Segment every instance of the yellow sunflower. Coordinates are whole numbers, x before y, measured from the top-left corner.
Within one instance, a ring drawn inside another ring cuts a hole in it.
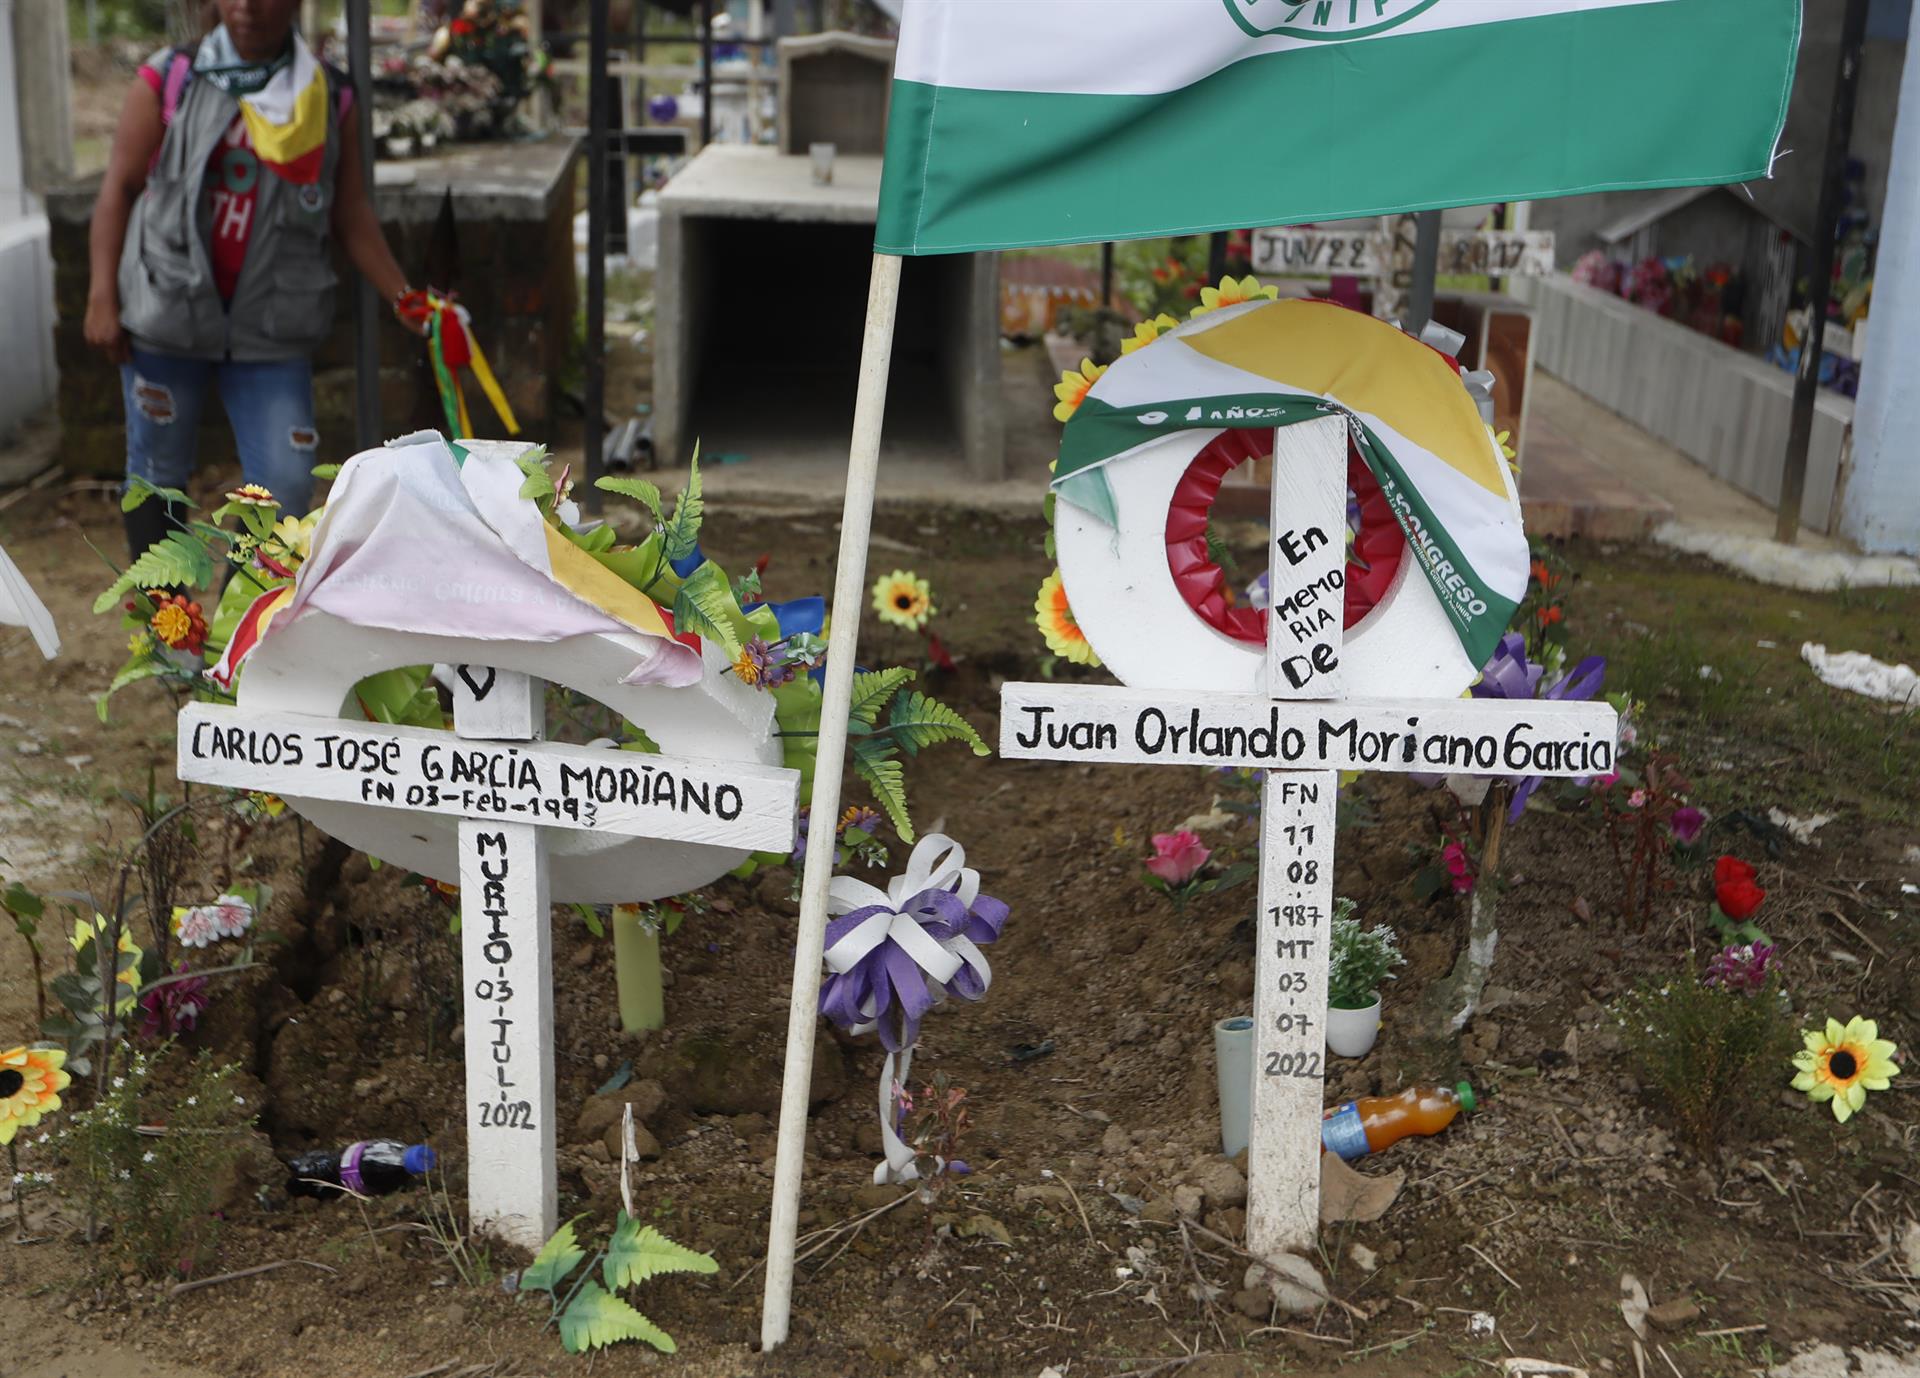
[[[228,501],[248,506],[278,506],[277,502],[270,490],[263,485],[252,483],[244,483],[239,488],[230,491],[225,495]]]
[[[1077,370],[1069,370],[1063,373],[1061,381],[1054,386],[1054,393],[1058,400],[1053,411],[1054,418],[1063,423],[1069,420],[1084,400],[1093,384],[1104,374],[1107,366],[1094,364],[1090,358],[1083,358]]]
[[[1180,323],[1169,314],[1163,313],[1141,322],[1136,325],[1133,336],[1121,343],[1122,355],[1128,355],[1153,342],[1162,335],[1176,327]]]
[[[882,621],[909,630],[919,630],[935,612],[928,581],[909,571],[897,570],[876,580],[872,590],[872,607]]]
[[[1055,569],[1042,583],[1036,602],[1036,624],[1044,637],[1050,652],[1075,664],[1099,666],[1101,661],[1073,616],[1059,570]]]
[[[1196,318],[1217,309],[1262,299],[1273,300],[1278,297],[1278,287],[1264,286],[1252,274],[1238,281],[1229,275],[1222,278],[1218,287],[1204,287],[1201,292],[1201,304],[1190,313],[1190,318]]]
[[[45,1115],[61,1108],[60,1092],[69,1086],[71,1077],[63,1068],[67,1053],[58,1049],[29,1048],[22,1046],[0,1054],[0,1144],[9,1144],[18,1131],[33,1127]]]
[[[1891,1060],[1897,1051],[1896,1043],[1878,1038],[1877,1022],[1855,1016],[1844,1026],[1830,1016],[1824,1029],[1803,1032],[1805,1048],[1791,1059],[1798,1070],[1791,1083],[1794,1089],[1807,1093],[1814,1102],[1830,1102],[1836,1120],[1843,1123],[1864,1105],[1867,1092],[1889,1089],[1890,1079],[1901,1071]]]

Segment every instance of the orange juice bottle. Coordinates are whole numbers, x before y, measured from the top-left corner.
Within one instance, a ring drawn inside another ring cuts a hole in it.
[[[1412,1086],[1393,1096],[1363,1097],[1325,1111],[1322,1128],[1323,1148],[1350,1162],[1369,1153],[1381,1151],[1408,1135],[1435,1135],[1447,1127],[1461,1111],[1474,1111],[1477,1102],[1469,1082],[1461,1081],[1453,1087]]]

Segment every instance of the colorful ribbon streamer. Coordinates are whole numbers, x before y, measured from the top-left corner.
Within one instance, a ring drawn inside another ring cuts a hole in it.
[[[464,440],[473,436],[472,423],[459,378],[460,369],[469,367],[510,435],[519,435],[519,425],[472,329],[469,312],[449,297],[427,289],[405,293],[395,306],[400,319],[426,327],[430,358],[451,438]]]

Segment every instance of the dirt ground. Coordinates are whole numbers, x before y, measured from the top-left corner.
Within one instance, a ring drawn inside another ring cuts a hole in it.
[[[712,887],[713,908],[668,940],[668,1029],[639,1038],[618,1030],[610,945],[555,910],[562,1212],[603,1233],[619,1203],[615,1168],[582,1108],[622,1068],[662,1090],[647,1124],[660,1149],[636,1181],[640,1215],[720,1260],[717,1277],[656,1279],[635,1301],[681,1343],[672,1362],[634,1345],[570,1360],[532,1308],[494,1282],[465,1287],[424,1223],[444,1204],[417,1190],[350,1208],[286,1200],[272,1171],[228,1194],[211,1274],[297,1259],[305,1263],[168,1297],[174,1279],[96,1279],[79,1239],[80,1205],[50,1192],[29,1197],[38,1244],[0,1247],[0,1375],[398,1376],[672,1371],[710,1375],[1007,1374],[1475,1373],[1518,1355],[1634,1373],[1618,1280],[1630,1272],[1675,1313],[1647,1347],[1650,1366],[1691,1377],[1753,1373],[1816,1341],[1912,1348],[1920,1299],[1901,1241],[1920,1209],[1912,1073],[1844,1128],[1785,1089],[1791,1068],[1720,1149],[1702,1158],[1684,1148],[1623,1061],[1609,1004],[1635,983],[1706,951],[1704,881],[1690,875],[1643,934],[1618,919],[1619,882],[1591,814],[1547,796],[1509,836],[1499,954],[1484,1010],[1456,1044],[1416,1040],[1409,1011],[1461,944],[1464,909],[1413,899],[1412,876],[1435,855],[1434,796],[1394,777],[1365,779],[1338,848],[1338,890],[1402,932],[1410,955],[1371,1056],[1333,1064],[1328,1103],[1421,1080],[1472,1078],[1483,1107],[1435,1139],[1408,1141],[1359,1166],[1407,1177],[1383,1219],[1325,1231],[1322,1264],[1339,1303],[1305,1318],[1241,1312],[1243,1209],[1219,1151],[1210,1025],[1250,1004],[1252,890],[1201,900],[1181,918],[1139,883],[1148,835],[1211,812],[1221,781],[1201,769],[1055,767],[933,751],[910,767],[918,823],[952,832],[1011,911],[987,999],[929,1016],[915,1075],[945,1071],[975,1105],[970,1177],[928,1209],[913,1200],[852,1228],[898,1192],[871,1187],[878,1046],[822,1034],[802,1226],[822,1247],[803,1262],[791,1344],[769,1357],[755,1351],[795,907],[786,870]],[[1920,595],[1782,595],[1649,548],[1577,549],[1568,616],[1576,649],[1610,656],[1609,683],[1648,700],[1640,730],[1678,752],[1715,824],[1711,844],[1757,864],[1798,1019],[1873,1014],[1905,1051],[1920,1035],[1920,969],[1916,968],[1920,736],[1914,720],[1820,685],[1797,659],[1801,639],[1911,661]],[[442,904],[395,873],[330,851],[289,816],[229,853],[208,839],[194,877],[208,898],[232,878],[271,881],[269,967],[226,980],[192,1044],[238,1063],[274,1154],[380,1135],[433,1141],[446,1158],[451,1201],[463,1198],[457,955]],[[0,512],[0,540],[53,607],[68,650],[44,670],[21,634],[0,630],[0,857],[41,890],[96,879],[101,844],[129,827],[112,795],[172,761],[171,702],[134,686],[100,725],[92,701],[124,654],[117,620],[87,613],[120,538],[110,498],[56,487]],[[1030,521],[952,509],[882,509],[875,561],[930,576],[957,671],[924,682],[993,738],[1000,682],[1041,673],[1031,603],[1046,564],[1037,508]],[[732,568],[766,554],[771,597],[826,590],[837,514],[799,507],[708,516],[706,549]],[[32,1036],[32,978],[19,941],[0,934],[0,1043]],[[862,659],[914,662],[916,642],[868,624]],[[1774,809],[1833,817],[1802,845],[1765,820]],[[1176,1187],[1206,1184],[1198,1230],[1167,1222]],[[1236,821],[1207,834],[1221,852],[1252,857],[1253,829]],[[486,1265],[496,1280],[519,1262],[497,1248]]]

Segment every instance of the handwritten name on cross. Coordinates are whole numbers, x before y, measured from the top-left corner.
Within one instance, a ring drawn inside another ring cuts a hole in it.
[[[536,1251],[558,1226],[549,873],[544,834],[551,827],[758,850],[790,847],[797,805],[796,773],[734,762],[707,762],[543,742],[545,681],[521,673],[463,664],[454,672],[454,733],[197,703],[179,715],[177,775],[184,780],[310,799],[456,815],[462,928],[469,1214],[473,1227]]]
[[[1008,683],[1002,689],[1001,754],[1013,759],[1248,767],[1267,769],[1262,792],[1252,1109],[1249,1140],[1248,1247],[1258,1259],[1289,1253],[1311,1258],[1316,1242],[1337,772],[1348,770],[1579,776],[1611,769],[1618,723],[1605,703],[1438,698],[1346,699],[1341,696],[1345,557],[1347,433],[1344,419],[1331,417],[1278,429],[1274,446],[1266,696],[1087,685]]]

